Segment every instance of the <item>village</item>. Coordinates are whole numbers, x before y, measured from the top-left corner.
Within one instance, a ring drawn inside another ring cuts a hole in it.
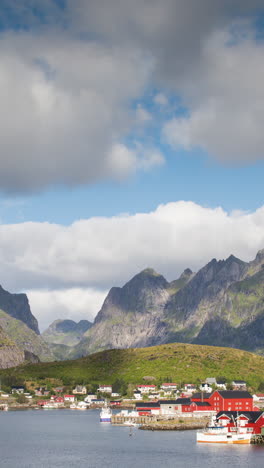
[[[230,432],[234,431],[238,423],[243,426],[244,430],[263,439],[264,433],[264,394],[260,393],[251,394],[247,388],[247,382],[240,380],[234,380],[228,386],[224,380],[217,380],[213,377],[209,377],[198,386],[189,382],[181,387],[178,383],[165,382],[158,386],[154,384],[147,383],[136,385],[130,398],[114,391],[110,384],[100,384],[95,392],[88,392],[86,385],[78,385],[73,388],[71,393],[65,393],[65,388],[61,386],[53,387],[52,392],[45,387],[38,387],[29,393],[25,386],[12,386],[10,394],[0,391],[0,409],[9,409],[23,407],[42,409],[62,409],[67,408],[77,410],[111,408],[111,417],[108,421],[113,424],[124,425],[128,424],[141,425],[141,429],[187,429],[204,427],[212,417],[215,417],[218,423],[227,428]]]

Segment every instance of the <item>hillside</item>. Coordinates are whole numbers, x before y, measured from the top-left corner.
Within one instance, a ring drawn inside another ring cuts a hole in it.
[[[17,366],[24,362],[25,358],[24,353],[23,351],[19,350],[15,343],[8,337],[0,325],[0,369],[5,369],[5,368]]]
[[[16,345],[18,349],[24,353],[25,351],[33,355],[38,357],[42,361],[52,361],[54,357],[48,345],[44,341],[43,339],[24,323],[12,317],[6,313],[0,310],[0,325],[2,329],[11,341]],[[0,356],[2,352],[0,348]]]
[[[23,322],[37,334],[39,334],[38,322],[31,312],[29,303],[26,294],[13,294],[5,290],[0,285],[0,309],[6,312],[6,313],[14,318],[19,320]]]
[[[152,378],[151,382],[169,380],[179,382],[196,382],[210,376],[223,377],[228,380],[239,379],[245,379],[251,387],[256,388],[264,379],[264,358],[254,354],[235,349],[194,345],[190,344],[170,344],[146,348],[139,348],[119,350],[109,350],[98,353],[73,361],[66,361],[47,363],[32,364],[12,369],[1,371],[0,375],[15,375],[21,379],[29,381],[42,381],[46,379],[60,379],[65,385],[74,385],[78,383],[112,383],[117,379],[122,379],[128,383],[143,383],[146,377]]]

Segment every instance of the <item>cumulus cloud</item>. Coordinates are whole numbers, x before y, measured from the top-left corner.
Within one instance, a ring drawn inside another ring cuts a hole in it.
[[[77,185],[96,181],[100,179],[125,177],[140,166],[140,156],[134,148],[125,148],[120,142],[133,126],[133,117],[128,104],[141,93],[151,67],[151,62],[145,59],[140,51],[119,47],[112,48],[96,43],[70,39],[62,34],[59,38],[54,34],[49,37],[41,35],[37,38],[33,35],[21,33],[7,33],[0,36],[0,97],[1,101],[0,124],[0,135],[1,163],[0,186],[4,190],[15,191],[38,190],[50,185],[59,184]]]
[[[108,291],[102,291],[89,288],[70,288],[72,289],[54,290],[29,290],[27,293],[32,310],[36,313],[41,332],[45,330],[54,320],[61,319],[69,319],[77,321],[77,322],[83,319],[93,321],[95,314],[99,311]]]
[[[57,307],[59,312],[69,310],[72,318],[85,317],[86,309],[88,318],[97,313],[103,294],[113,286],[121,286],[135,274],[147,267],[153,267],[169,280],[176,279],[187,266],[195,272],[213,258],[222,259],[234,254],[243,260],[249,261],[255,257],[257,251],[264,248],[264,206],[251,213],[236,212],[229,214],[219,207],[214,209],[200,206],[192,202],[181,201],[158,206],[154,212],[118,216],[109,218],[97,217],[78,221],[67,227],[48,223],[24,223],[13,225],[1,225],[0,230],[0,258],[2,270],[2,285],[10,291],[29,291],[34,303],[33,313],[44,322],[46,312],[48,317],[58,318]],[[80,299],[78,307],[78,294]]]
[[[241,30],[244,34],[238,42],[230,43],[234,36],[230,33],[215,33],[204,47],[203,54],[202,69],[198,71],[194,80],[187,80],[182,86],[183,94],[190,110],[189,115],[185,117],[175,117],[165,124],[163,131],[166,140],[174,147],[188,150],[198,147],[203,148],[208,154],[213,155],[223,162],[248,162],[264,158],[264,137],[262,129],[262,122],[264,118],[264,107],[262,98],[264,73],[264,42],[256,42],[248,26],[243,25]]]
[[[60,184],[72,186],[125,177],[146,165],[134,148],[123,146],[139,125],[143,127],[155,118],[141,103],[135,110],[133,104],[140,101],[146,90],[157,89],[161,91],[153,100],[162,107],[166,102],[165,96],[174,93],[182,98],[189,111],[189,117],[183,121],[176,118],[167,123],[163,133],[170,144],[187,148],[198,146],[224,160],[246,161],[262,157],[263,138],[261,124],[263,117],[262,95],[263,67],[263,44],[252,37],[245,40],[242,36],[231,46],[227,42],[226,33],[237,18],[254,14],[263,4],[263,0],[235,0],[230,7],[230,0],[154,0],[150,2],[109,0],[88,1],[80,0],[65,2],[49,0],[32,1],[4,0],[0,16],[1,33],[0,38],[0,145],[1,159],[0,190],[15,192],[36,191]]]

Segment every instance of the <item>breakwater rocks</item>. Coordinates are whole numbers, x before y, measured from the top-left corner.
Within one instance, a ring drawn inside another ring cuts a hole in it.
[[[158,422],[146,424],[142,424],[138,429],[145,430],[158,431],[162,430],[166,431],[171,430],[177,431],[190,430],[195,430],[202,429],[206,426],[204,422],[186,422],[180,423],[182,422],[178,422],[170,423],[172,422],[167,423],[163,421]]]

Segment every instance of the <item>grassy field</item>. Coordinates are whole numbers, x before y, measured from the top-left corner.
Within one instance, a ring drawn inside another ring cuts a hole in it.
[[[77,360],[25,365],[12,369],[1,371],[0,375],[14,375],[26,381],[40,381],[46,379],[59,379],[66,385],[81,383],[112,383],[117,379],[121,379],[128,383],[143,383],[148,380],[154,383],[170,380],[177,383],[186,382],[195,383],[208,377],[223,377],[229,381],[236,379],[246,380],[250,387],[255,390],[264,379],[264,358],[255,354],[235,349],[175,343],[153,347],[104,351]]]

